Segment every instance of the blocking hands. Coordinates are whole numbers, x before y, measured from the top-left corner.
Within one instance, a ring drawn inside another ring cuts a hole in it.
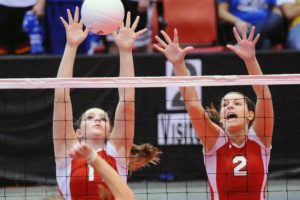
[[[161,34],[162,34],[165,40],[165,41],[160,38],[157,36],[155,36],[156,41],[157,39],[158,44],[154,44],[155,49],[156,49],[165,55],[166,57],[174,66],[179,65],[183,62],[186,55],[189,51],[193,49],[194,48],[190,46],[183,48],[180,47],[179,44],[178,32],[177,29],[174,29],[174,37],[172,41],[169,35],[167,35],[167,33],[165,31],[161,30]]]
[[[132,13],[128,12],[127,13],[126,19],[125,26],[123,22],[122,22],[118,31],[114,31],[113,34],[114,39],[120,51],[131,51],[134,45],[136,38],[143,34],[143,33],[147,31],[147,29],[146,28],[136,32],[135,31],[137,27],[140,18],[138,15],[135,20],[131,25],[131,14]]]
[[[234,27],[233,30],[234,35],[237,42],[237,45],[227,45],[227,48],[234,52],[237,55],[242,59],[245,61],[246,61],[255,57],[256,52],[255,50],[255,46],[258,40],[259,40],[260,34],[257,34],[254,39],[255,26],[252,26],[249,36],[247,38],[247,25],[244,23],[242,26],[242,30],[240,35],[238,32],[237,27]]]
[[[88,34],[88,29],[83,30],[83,23],[81,19],[79,22],[79,9],[80,8],[76,7],[74,15],[74,18],[72,15],[70,10],[68,9],[67,8],[68,22],[62,17],[60,17],[61,20],[64,26],[66,31],[67,43],[68,45],[77,47],[84,41]]]
[[[93,163],[96,159],[98,155],[96,151],[89,145],[85,143],[77,143],[70,149],[69,153],[70,157],[74,158],[75,159],[84,159],[89,163]]]

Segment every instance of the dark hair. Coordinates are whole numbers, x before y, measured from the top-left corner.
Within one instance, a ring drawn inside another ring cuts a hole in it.
[[[207,112],[210,119],[212,121],[216,124],[222,128],[223,128],[223,124],[220,121],[220,116],[219,111],[215,108],[212,102],[210,107],[206,107],[206,112]],[[234,93],[239,94],[243,96],[246,102],[247,107],[249,111],[253,111],[254,115],[255,113],[255,103],[250,98],[239,92],[237,92],[233,91],[235,92],[230,92],[225,95],[226,96],[227,94]],[[249,127],[251,127],[255,119],[255,114],[254,117],[249,123]],[[219,110],[221,109],[221,104],[220,102]],[[224,96],[221,101],[222,103]]]

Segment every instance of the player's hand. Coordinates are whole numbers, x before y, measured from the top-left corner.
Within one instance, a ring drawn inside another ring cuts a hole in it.
[[[69,151],[70,158],[71,157],[75,159],[84,159],[89,163],[93,162],[96,159],[97,155],[96,151],[89,145],[85,143],[76,143]]]
[[[227,47],[242,59],[245,61],[246,61],[255,57],[256,52],[255,50],[255,46],[260,36],[260,34],[257,34],[255,38],[254,37],[255,28],[256,27],[252,26],[249,36],[247,38],[247,25],[244,23],[242,27],[242,31],[241,36],[238,32],[236,27],[233,28],[233,32],[237,42],[237,45],[227,45]]]
[[[88,34],[88,29],[85,29],[83,32],[83,23],[81,19],[79,23],[79,9],[77,6],[75,10],[74,19],[69,9],[67,9],[68,18],[68,22],[66,22],[61,16],[60,18],[64,26],[66,31],[67,43],[68,45],[73,46],[78,46],[84,41]]]
[[[186,55],[189,51],[193,49],[194,48],[190,46],[186,47],[183,49],[179,46],[178,33],[177,29],[174,29],[174,37],[173,42],[171,39],[167,34],[166,32],[162,30],[161,33],[163,36],[165,40],[164,42],[161,38],[160,38],[157,36],[155,36],[156,41],[157,39],[158,44],[154,44],[154,48],[163,53],[170,62],[175,66],[183,62]]]
[[[252,27],[252,24],[249,23],[240,19],[236,21],[234,26],[236,27],[238,32],[241,33],[243,29],[244,24],[246,24],[246,31]]]
[[[132,51],[132,49],[134,45],[134,43],[137,37],[145,32],[146,32],[147,29],[146,28],[136,32],[135,31],[137,27],[140,18],[138,15],[132,25],[131,24],[131,13],[129,12],[127,12],[126,21],[125,26],[123,22],[121,23],[119,31],[114,31],[113,34],[114,39],[120,51]]]

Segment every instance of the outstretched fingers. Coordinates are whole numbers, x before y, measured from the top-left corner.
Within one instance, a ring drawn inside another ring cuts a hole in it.
[[[77,23],[78,23],[79,19],[79,9],[76,5],[74,17],[74,22]]]
[[[168,46],[165,42],[166,41],[164,41],[159,37],[156,35],[155,38],[160,45],[165,48]]]
[[[125,26],[126,28],[130,28],[131,22],[131,12],[127,12],[126,21]]]
[[[238,43],[242,40],[238,32],[236,27],[233,27],[233,31],[235,38]]]
[[[85,28],[84,33],[85,38],[86,38],[89,32],[89,29],[87,28]]]
[[[232,45],[229,44],[225,46],[227,47],[227,48],[232,51],[236,54],[239,53],[236,51],[238,51],[236,47]]]
[[[136,31],[136,36],[139,36],[143,34],[147,31],[147,28],[145,28],[141,30],[137,32]]]
[[[175,27],[174,32],[174,34],[173,43],[178,44],[179,44],[178,31]]]
[[[63,24],[65,28],[66,30],[68,26],[68,24],[64,19],[63,17],[60,17],[60,19]]]
[[[186,54],[190,52],[190,51],[194,49],[194,47],[190,46],[186,47],[183,49],[184,54]]]
[[[132,30],[135,31],[137,27],[138,23],[140,19],[140,16],[137,16],[134,22],[131,27]]]
[[[254,36],[255,28],[256,27],[252,26],[248,39],[248,41],[252,41]]]
[[[171,38],[169,37],[165,31],[162,30],[160,31],[164,38],[167,42],[169,44],[173,43],[172,42]]]
[[[258,33],[253,41],[253,44],[256,45],[260,37],[260,33],[259,35]]]
[[[68,19],[69,24],[72,24],[74,22],[73,19],[70,9],[67,9],[67,13]]]
[[[160,52],[163,53],[164,51],[164,49],[158,45],[157,44],[153,44],[154,48]]]

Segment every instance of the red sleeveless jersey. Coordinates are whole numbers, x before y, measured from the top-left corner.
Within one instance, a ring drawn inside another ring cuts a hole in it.
[[[268,150],[256,134],[252,128],[249,131],[245,144],[239,147],[229,141],[224,132],[221,133],[214,146],[210,151],[204,154],[204,158],[206,170],[207,171],[212,200],[265,200],[265,193],[267,178],[268,168],[270,157],[270,147]]]
[[[103,187],[107,188],[107,187],[104,181],[94,169],[91,165],[87,164],[86,160],[67,158],[67,162],[65,166],[57,167],[56,171],[57,179],[60,191],[66,200],[101,200],[99,196],[99,190]],[[98,151],[98,155],[104,159],[122,176],[125,181],[127,180],[127,167],[125,162],[121,158],[112,144],[109,141],[105,148]]]

